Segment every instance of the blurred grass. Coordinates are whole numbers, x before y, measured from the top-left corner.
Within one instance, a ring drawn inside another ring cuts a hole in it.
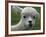
[[[21,17],[20,12],[17,12],[11,8],[11,23],[12,25],[17,24],[20,20]],[[39,30],[40,28],[40,18],[39,20],[40,16],[39,18],[37,16],[36,18],[35,27],[34,25],[33,30]],[[39,13],[40,15],[41,8],[39,7],[32,7],[35,8]],[[23,6],[23,8],[24,8],[24,7]]]

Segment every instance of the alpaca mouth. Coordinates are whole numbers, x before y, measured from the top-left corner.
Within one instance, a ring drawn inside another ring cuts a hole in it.
[[[32,23],[31,24],[30,22],[29,27],[32,27]]]

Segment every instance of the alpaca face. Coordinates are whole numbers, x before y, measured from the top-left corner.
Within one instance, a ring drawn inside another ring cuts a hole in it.
[[[27,7],[23,9],[21,14],[22,18],[22,21],[24,22],[22,22],[26,28],[32,27],[31,28],[35,25],[35,20],[37,15],[40,14],[36,11],[37,10],[31,7]]]

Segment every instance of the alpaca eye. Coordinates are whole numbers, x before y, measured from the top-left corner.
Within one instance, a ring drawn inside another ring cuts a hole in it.
[[[35,16],[32,17],[35,19]]]
[[[22,16],[25,18],[26,18],[26,16]]]

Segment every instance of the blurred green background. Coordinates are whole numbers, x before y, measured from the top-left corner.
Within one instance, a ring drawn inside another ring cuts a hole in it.
[[[14,8],[12,5],[11,7],[11,25],[15,25],[20,21],[21,15],[21,10],[20,9],[16,9],[15,5]],[[41,28],[40,21],[40,14],[41,8],[39,7],[32,7],[35,8],[39,13],[39,17],[36,17],[36,20],[35,25],[32,30],[39,30]],[[26,6],[20,6],[18,7],[24,8]]]

